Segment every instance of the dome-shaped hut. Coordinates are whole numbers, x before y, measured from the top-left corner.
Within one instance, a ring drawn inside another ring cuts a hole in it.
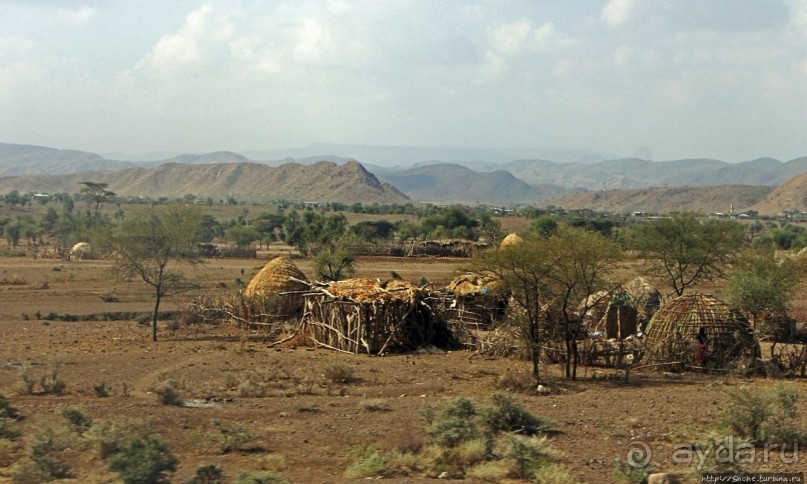
[[[648,358],[654,362],[676,363],[680,369],[695,364],[698,353],[697,334],[702,326],[705,330],[707,340],[705,354],[699,364],[716,367],[723,367],[731,360],[746,354],[759,355],[759,345],[749,324],[738,312],[729,308],[727,304],[713,296],[699,293],[691,293],[676,298],[668,302],[655,313],[645,332]]]
[[[510,233],[501,241],[500,246],[502,248],[519,244],[524,241],[520,236],[515,233]]]
[[[69,253],[71,259],[88,259],[92,258],[92,248],[90,244],[86,242],[77,242],[71,249]]]
[[[280,256],[269,261],[252,279],[244,290],[244,296],[249,299],[281,297],[283,306],[291,312],[297,312],[302,306],[302,298],[294,294],[285,294],[306,290],[308,286],[295,280],[307,281],[307,277],[288,257]]]
[[[662,296],[660,291],[641,276],[637,276],[626,283],[621,288],[630,296],[637,311],[638,325],[640,329],[645,329],[647,325],[657,310],[661,307],[662,301]]]

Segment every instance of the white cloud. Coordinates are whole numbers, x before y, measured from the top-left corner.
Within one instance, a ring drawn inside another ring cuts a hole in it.
[[[603,21],[609,26],[614,27],[620,26],[628,21],[636,5],[638,0],[609,0],[606,5],[602,8],[600,16]]]
[[[75,8],[58,8],[56,14],[59,19],[69,25],[79,26],[80,25],[86,24],[94,20],[97,16],[97,9],[86,4],[82,4]]]

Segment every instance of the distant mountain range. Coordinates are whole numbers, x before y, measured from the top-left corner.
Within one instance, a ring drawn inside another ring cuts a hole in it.
[[[324,202],[398,204],[410,202],[409,198],[394,187],[380,181],[356,161],[340,165],[324,161],[312,165],[288,164],[277,167],[254,163],[215,163],[202,165],[167,163],[154,168],[131,168],[117,171],[85,172],[61,175],[26,175],[0,178],[0,193],[7,193],[11,191],[53,193],[78,193],[83,186],[81,182],[88,181],[108,184],[108,189],[123,197],[179,198],[188,195],[203,198],[225,199],[232,196],[238,200],[264,202],[274,199]]]
[[[181,155],[157,161],[130,161],[110,160],[93,153],[26,145],[0,144],[0,191],[76,192],[84,181],[109,182],[111,190],[123,195],[161,197],[174,197],[189,194],[202,197],[234,196],[242,200],[266,200],[271,198],[372,203],[395,203],[402,200],[437,203],[540,204],[619,211],[661,211],[683,210],[726,211],[732,204],[738,209],[762,203],[774,187],[807,170],[807,157],[786,161],[764,158],[734,164],[708,159],[691,159],[659,162],[637,159],[597,159],[594,153],[562,151],[568,157],[577,156],[585,161],[560,162],[541,159],[518,159],[506,161],[508,150],[478,150],[441,148],[373,147],[354,145],[315,145],[295,150],[240,154],[226,151]],[[450,162],[430,160],[422,157],[441,154],[448,156],[468,156],[469,161]],[[388,166],[391,161],[405,159],[422,161],[411,166]],[[267,155],[284,155],[277,159],[254,162]],[[794,201],[774,203],[770,206],[797,205]],[[305,156],[319,149],[332,154]],[[790,191],[781,197],[796,196]],[[509,154],[518,154],[519,150],[510,150]]]
[[[643,212],[656,213],[691,211],[705,213],[723,212],[728,213],[732,210],[737,213],[753,208],[767,198],[776,188],[769,186],[730,185],[719,185],[717,186],[684,186],[641,189],[624,189],[592,191],[565,196],[543,202],[544,206],[552,205],[567,209],[587,209],[617,213]],[[774,210],[766,213],[777,213],[781,210]]]

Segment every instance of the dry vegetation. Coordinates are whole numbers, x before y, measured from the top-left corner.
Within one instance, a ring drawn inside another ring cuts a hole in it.
[[[668,374],[646,370],[635,372],[625,385],[621,371],[598,367],[583,368],[579,382],[563,381],[557,368],[548,367],[549,384],[541,392],[529,391],[529,364],[524,361],[433,349],[378,357],[345,354],[310,346],[300,338],[273,347],[264,330],[227,325],[189,324],[186,319],[169,317],[160,322],[160,342],[149,341],[149,328],[137,320],[151,310],[151,292],[140,283],[110,280],[105,261],[66,261],[17,257],[0,260],[0,304],[0,394],[7,399],[6,416],[0,415],[0,481],[32,482],[44,464],[54,476],[69,475],[74,482],[115,482],[119,475],[114,469],[128,469],[125,457],[146,449],[169,470],[175,456],[173,482],[257,482],[338,482],[382,474],[391,482],[426,482],[438,477],[451,482],[533,481],[532,465],[545,482],[626,482],[637,477],[626,464],[632,443],[643,441],[652,450],[651,469],[691,474],[690,466],[673,462],[673,446],[689,442],[708,443],[712,432],[719,430],[730,395],[765,395],[778,381],[727,374]],[[198,293],[169,299],[162,309],[181,313],[189,296],[230,297],[245,286],[267,259],[217,259],[188,274],[202,287]],[[361,258],[357,277],[387,279],[393,270],[406,280],[446,285],[464,260]],[[745,466],[751,470],[802,471],[807,461],[807,453],[788,451],[782,460],[778,450],[765,462]],[[779,388],[803,394],[796,406],[802,417],[786,426],[806,425],[807,403],[802,380],[784,380]],[[535,437],[513,436],[512,430],[527,428],[528,414],[537,418]],[[294,262],[307,274],[311,274],[311,261],[299,258]],[[132,436],[140,436],[140,448],[130,442]],[[458,432],[483,439],[453,437]],[[471,424],[458,427],[457,416]],[[805,310],[807,301],[796,301]]]

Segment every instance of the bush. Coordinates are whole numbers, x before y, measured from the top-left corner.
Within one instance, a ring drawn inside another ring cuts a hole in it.
[[[186,482],[188,484],[225,484],[225,481],[222,469],[215,465],[211,464],[198,468],[193,478]]]
[[[332,364],[325,368],[324,376],[327,381],[334,384],[345,383],[350,383],[355,380],[353,368],[346,365],[338,364]]]
[[[783,384],[777,384],[769,390],[763,391],[744,386],[728,391],[729,399],[728,403],[720,418],[720,422],[731,431],[734,436],[747,439],[754,445],[771,444],[775,443],[790,448],[807,443],[807,431],[800,426],[799,413],[797,405],[799,394],[793,389]]]
[[[445,447],[455,447],[463,442],[480,438],[485,434],[476,426],[477,410],[472,400],[465,397],[458,397],[450,400],[441,407],[435,410],[427,407],[424,412],[426,422],[425,431],[431,443]]]
[[[245,450],[245,445],[251,441],[255,440],[256,436],[246,430],[240,425],[236,423],[217,420],[212,420],[211,424],[215,429],[215,433],[212,437],[219,445],[220,451],[224,453],[232,451],[238,451]]]
[[[288,482],[287,480],[273,472],[267,471],[260,472],[245,472],[240,474],[234,484],[284,484]]]
[[[505,432],[513,432],[530,436],[534,435],[544,430],[549,427],[549,422],[538,417],[523,409],[514,402],[512,397],[502,394],[494,394],[491,398],[492,406],[484,409],[482,413],[482,417],[489,430],[494,433]]]
[[[64,394],[67,386],[60,376],[60,370],[58,365],[54,365],[48,374],[44,375],[40,378],[40,384],[45,394],[60,395]]]
[[[80,436],[90,429],[92,425],[92,420],[81,412],[80,410],[74,407],[66,407],[61,410],[62,416],[66,419],[71,429]]]
[[[166,405],[173,405],[180,406],[184,403],[179,394],[178,389],[179,384],[173,380],[168,380],[153,390],[157,396],[159,403]]]
[[[93,385],[93,389],[97,397],[105,398],[110,396],[110,390],[107,386],[105,382],[102,382],[98,385]]]
[[[124,484],[142,484],[166,482],[170,482],[170,476],[176,469],[178,461],[173,455],[167,445],[155,437],[151,436],[133,437],[122,443],[118,452],[112,455],[108,462],[109,469],[118,473]]]
[[[547,437],[526,437],[511,433],[504,441],[503,457],[513,461],[512,477],[530,480],[534,482],[548,482],[547,476],[542,476],[546,468],[557,458],[555,452],[551,449]],[[558,482],[568,482],[568,474],[565,479],[551,479]]]
[[[48,427],[39,429],[25,457],[16,464],[12,473],[12,478],[15,483],[34,483],[45,482],[70,477],[70,466],[58,457],[60,452],[69,447],[70,443],[64,439],[64,435],[57,433],[54,428]]]
[[[351,462],[344,474],[346,478],[359,479],[380,475],[386,467],[386,460],[380,449],[374,445],[363,445],[353,447],[349,450]]]
[[[94,449],[102,459],[107,459],[120,451],[123,443],[134,436],[144,436],[149,434],[151,430],[147,424],[141,420],[124,418],[113,420],[102,420],[96,421],[88,431],[83,434],[82,439]]]
[[[6,397],[0,394],[0,418],[6,418],[15,419],[19,417],[18,410],[10,404]]]

